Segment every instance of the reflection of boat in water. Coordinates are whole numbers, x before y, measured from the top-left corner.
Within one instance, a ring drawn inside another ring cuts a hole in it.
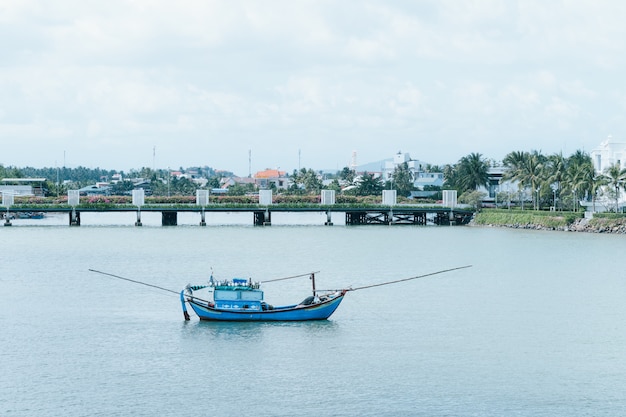
[[[201,320],[218,321],[292,321],[325,320],[334,312],[343,299],[348,289],[320,292],[315,289],[315,273],[310,273],[310,277],[313,287],[313,294],[305,299],[301,303],[282,306],[273,306],[263,301],[264,293],[260,288],[260,283],[240,278],[216,282],[211,278],[208,285],[188,286],[180,293],[181,302],[185,319],[190,320],[185,304],[188,303]],[[209,301],[206,296],[201,298],[194,296],[192,292],[205,289],[213,293],[213,300]]]

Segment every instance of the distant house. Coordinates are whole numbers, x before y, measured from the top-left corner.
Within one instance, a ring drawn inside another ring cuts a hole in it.
[[[516,199],[523,198],[531,195],[529,190],[520,190],[520,183],[516,180],[508,180],[504,179],[505,175],[508,170],[509,169],[501,165],[496,165],[488,168],[488,187],[482,186],[478,187],[478,191],[485,193],[485,198],[483,199],[483,203],[505,203],[502,201],[498,201],[498,194],[503,193],[507,195],[507,202],[517,195]]]
[[[414,183],[415,188],[419,190],[424,190],[424,187],[428,186],[437,187],[443,187],[444,181],[444,177],[443,173],[419,172],[415,178]]]
[[[289,186],[289,179],[286,175],[286,172],[272,169],[266,169],[266,170],[257,172],[254,176],[255,182],[257,186],[261,189],[266,189],[270,188],[272,183],[278,189],[287,189]]]
[[[99,183],[92,185],[81,188],[78,190],[80,195],[87,196],[102,196],[111,194],[111,187],[102,183]]]
[[[152,186],[151,181],[144,179],[139,178],[133,180],[133,188],[134,190],[138,190],[140,189],[144,190],[144,195],[148,196],[152,195]]]
[[[46,180],[45,178],[4,178],[0,183],[0,193],[5,192],[10,193],[16,196],[36,196],[40,197],[45,195],[44,185]]]
[[[413,184],[416,190],[411,192],[409,198],[426,198],[435,196],[439,191],[434,190],[430,187],[437,187],[441,190],[444,184],[444,177],[443,173],[419,172],[415,174]],[[427,186],[429,189],[425,190]]]
[[[244,185],[250,184],[255,185],[256,183],[254,178],[242,177],[238,177],[235,176],[231,177],[226,177],[221,179],[220,182],[220,188],[224,189],[228,189],[229,187],[237,184]]]

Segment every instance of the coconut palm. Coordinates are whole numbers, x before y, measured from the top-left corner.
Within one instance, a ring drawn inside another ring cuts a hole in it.
[[[526,152],[514,151],[505,156],[503,163],[509,170],[505,178],[519,181],[520,190],[527,187],[531,188],[532,199],[534,207],[538,208],[538,197],[536,200],[536,195],[540,187],[546,176],[544,168],[547,158],[538,151]]]
[[[397,190],[399,196],[409,196],[414,189],[413,180],[413,174],[409,169],[408,164],[409,163],[405,162],[396,166],[389,182],[390,189],[392,188]]]
[[[619,209],[619,192],[620,188],[623,188],[626,182],[626,168],[624,169],[621,168],[619,163],[615,163],[607,168],[605,174],[607,178],[607,184],[613,188],[615,195],[615,209],[617,213]]]
[[[555,199],[554,203],[555,209],[560,198],[560,193],[567,175],[568,160],[563,156],[562,152],[548,156],[546,167],[547,179],[547,186],[554,187],[554,195]]]
[[[593,180],[594,176],[594,172],[593,165],[589,162],[587,163],[574,163],[570,165],[567,174],[567,186],[572,190],[573,203],[573,211],[577,211],[577,206],[574,205],[576,201],[578,201],[580,196],[584,195],[585,191],[588,191]]]
[[[562,181],[562,192],[571,192],[573,203],[579,199],[579,197],[588,196],[592,194],[593,183],[595,174],[592,161],[589,155],[583,151],[578,150],[566,160],[566,169]],[[573,206],[573,210],[576,211],[576,206]],[[592,195],[592,198],[596,197]]]
[[[596,197],[599,190],[604,186],[608,184],[608,179],[605,175],[601,174],[596,174],[594,168],[593,170],[593,165],[591,165],[592,171],[591,179],[589,183],[590,191],[592,199],[592,208],[595,213],[595,207]]]
[[[476,190],[478,187],[483,186],[488,187],[489,182],[488,178],[489,165],[486,159],[484,159],[480,153],[472,153],[460,159],[457,165],[458,175],[458,185],[461,192]]]

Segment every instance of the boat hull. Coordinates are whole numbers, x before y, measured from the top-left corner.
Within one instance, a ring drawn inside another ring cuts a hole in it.
[[[324,320],[329,318],[337,308],[343,299],[345,292],[327,301],[321,303],[309,305],[302,305],[278,308],[272,310],[258,311],[233,311],[218,309],[190,300],[188,302],[191,307],[201,320],[210,321],[297,321]]]

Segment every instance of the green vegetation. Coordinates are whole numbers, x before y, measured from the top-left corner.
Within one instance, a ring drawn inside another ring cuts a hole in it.
[[[626,171],[617,164],[609,168],[603,173],[596,173],[590,157],[586,152],[578,150],[568,157],[560,153],[549,155],[535,151],[511,151],[502,161],[504,172],[503,181],[512,181],[514,189],[503,191],[500,184],[489,176],[489,169],[498,165],[477,152],[461,158],[456,164],[426,167],[427,172],[444,172],[444,186],[433,189],[425,187],[424,191],[436,191],[434,198],[441,199],[441,190],[457,189],[460,201],[480,210],[486,195],[477,190],[483,186],[487,187],[490,194],[495,192],[494,205],[525,208],[525,204],[538,211],[552,207],[558,212],[581,210],[578,202],[582,199],[592,202],[594,209],[597,197],[601,196],[613,202],[611,209],[618,212],[620,193],[626,189]],[[110,186],[108,193],[114,196],[130,196],[133,189],[144,188],[146,197],[176,198],[181,196],[194,200],[197,189],[217,189],[224,180],[228,180],[227,195],[211,196],[211,202],[218,204],[231,204],[228,198],[238,197],[245,200],[245,204],[254,204],[259,187],[252,179],[234,179],[231,172],[218,172],[208,167],[179,168],[181,175],[171,175],[171,170],[144,168],[127,173],[97,168],[21,168],[0,166],[0,177],[32,177],[45,178],[44,192],[48,196],[56,196],[61,200],[68,190],[74,190],[100,182],[107,182]],[[395,189],[400,202],[414,190],[414,179],[407,163],[397,165],[386,184],[374,173],[365,172],[359,175],[347,166],[330,176],[306,167],[298,170],[276,182],[270,181],[266,186],[274,191],[274,197],[277,204],[310,204],[319,201],[319,194],[323,188],[337,191],[337,199],[353,197],[371,198],[368,203],[379,204],[382,189]],[[107,197],[109,201],[90,202],[84,204],[119,204]],[[243,204],[238,200],[233,200],[232,204]],[[323,178],[332,180],[324,185]],[[302,198],[292,202],[291,197]],[[424,204],[431,201],[419,200]]]
[[[583,217],[581,213],[569,212],[558,212],[509,210],[486,209],[475,215],[474,220],[474,224],[485,225],[514,226],[534,225],[549,228],[560,228],[569,226],[575,221]]]

